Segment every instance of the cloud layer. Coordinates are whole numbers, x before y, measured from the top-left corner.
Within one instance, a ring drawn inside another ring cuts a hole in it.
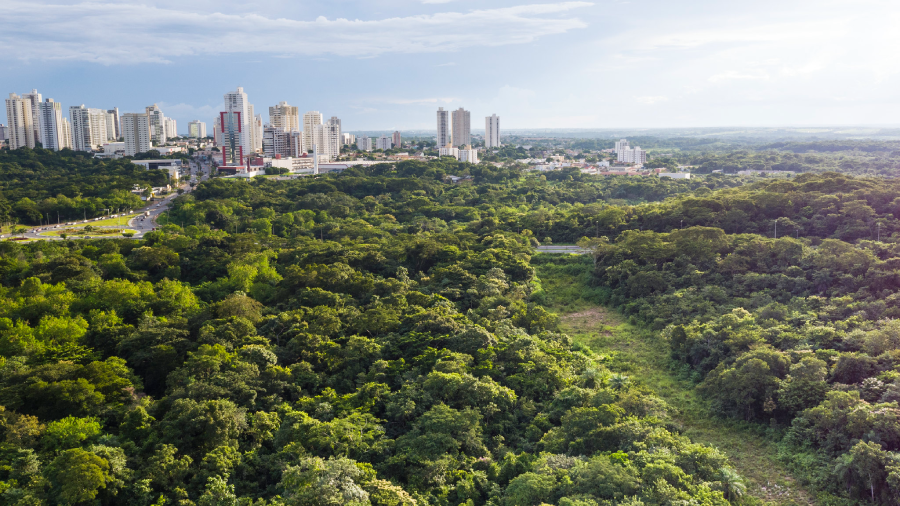
[[[528,43],[542,37],[587,27],[584,22],[569,13],[574,10],[590,6],[590,2],[574,1],[422,15],[370,20],[319,17],[312,21],[267,17],[259,14],[201,13],[137,4],[88,2],[65,5],[38,4],[14,0],[5,3],[0,23],[0,58],[89,61],[108,65],[152,62],[165,63],[179,57],[244,53],[266,53],[273,56],[324,55],[364,57],[390,53],[426,53],[456,51],[468,48]]]

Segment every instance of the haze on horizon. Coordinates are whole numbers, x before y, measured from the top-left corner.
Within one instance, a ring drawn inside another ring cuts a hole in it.
[[[143,0],[136,1],[7,0],[0,23],[0,93],[22,93],[33,88],[63,104],[136,112],[154,103],[179,122],[179,132],[194,118],[211,124],[225,92],[243,86],[259,114],[282,99],[298,107],[340,117],[346,130],[434,130],[434,109],[464,107],[472,112],[473,129],[483,128],[483,117],[497,112],[503,129],[554,128],[667,128],[729,126],[896,125],[900,99],[899,4],[888,0],[764,1],[737,5],[709,0],[670,2],[659,0],[608,1],[446,0],[391,0],[372,3],[276,0],[269,2]]]

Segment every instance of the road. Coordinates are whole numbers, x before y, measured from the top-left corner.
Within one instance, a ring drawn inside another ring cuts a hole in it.
[[[577,246],[567,245],[544,245],[536,247],[536,251],[542,253],[564,253],[585,254],[588,252]]]
[[[176,190],[164,198],[150,203],[136,212],[140,215],[131,219],[125,227],[115,226],[105,226],[100,228],[130,229],[135,231],[134,239],[141,239],[145,233],[153,230],[157,225],[156,221],[159,216],[170,208],[172,200],[178,195]],[[210,175],[210,168],[208,163],[201,162],[197,159],[190,159],[189,168],[180,176],[183,183],[176,188],[182,190],[186,193],[190,193],[193,188],[192,183],[206,181]],[[68,227],[64,224],[30,228],[25,234],[15,236],[27,239],[40,240],[63,240],[57,236],[39,235],[44,232],[72,227],[89,225],[93,219],[85,221],[78,220]],[[92,236],[71,236],[66,239],[85,239]],[[0,240],[10,238],[11,234],[0,235]],[[107,238],[120,236],[98,236],[98,238]]]

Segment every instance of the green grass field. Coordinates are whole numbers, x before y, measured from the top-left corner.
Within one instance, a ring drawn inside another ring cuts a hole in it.
[[[763,504],[782,505],[813,504],[808,493],[797,484],[777,458],[777,449],[774,443],[762,434],[764,427],[720,418],[712,414],[706,402],[698,395],[690,382],[680,378],[670,369],[669,347],[659,333],[631,325],[618,313],[603,307],[599,303],[603,288],[591,286],[593,261],[589,256],[538,254],[533,259],[543,292],[544,306],[560,315],[560,329],[572,337],[573,341],[607,357],[606,365],[612,370],[629,376],[631,380],[650,388],[670,405],[672,419],[691,440],[715,447],[727,455],[736,469],[747,481],[749,493]]]

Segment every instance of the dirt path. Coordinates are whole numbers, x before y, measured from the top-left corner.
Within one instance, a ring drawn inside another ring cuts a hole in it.
[[[672,418],[692,440],[715,447],[727,455],[736,469],[747,481],[749,495],[775,505],[814,504],[809,494],[798,485],[775,457],[777,451],[774,444],[763,436],[755,432],[759,427],[737,423],[711,416],[705,403],[688,382],[679,379],[669,370],[668,345],[660,337],[658,332],[643,331],[625,323],[620,315],[601,307],[596,306],[561,315],[561,328],[577,342],[609,357],[606,364],[614,371],[629,375],[631,379],[651,388],[672,407]]]

